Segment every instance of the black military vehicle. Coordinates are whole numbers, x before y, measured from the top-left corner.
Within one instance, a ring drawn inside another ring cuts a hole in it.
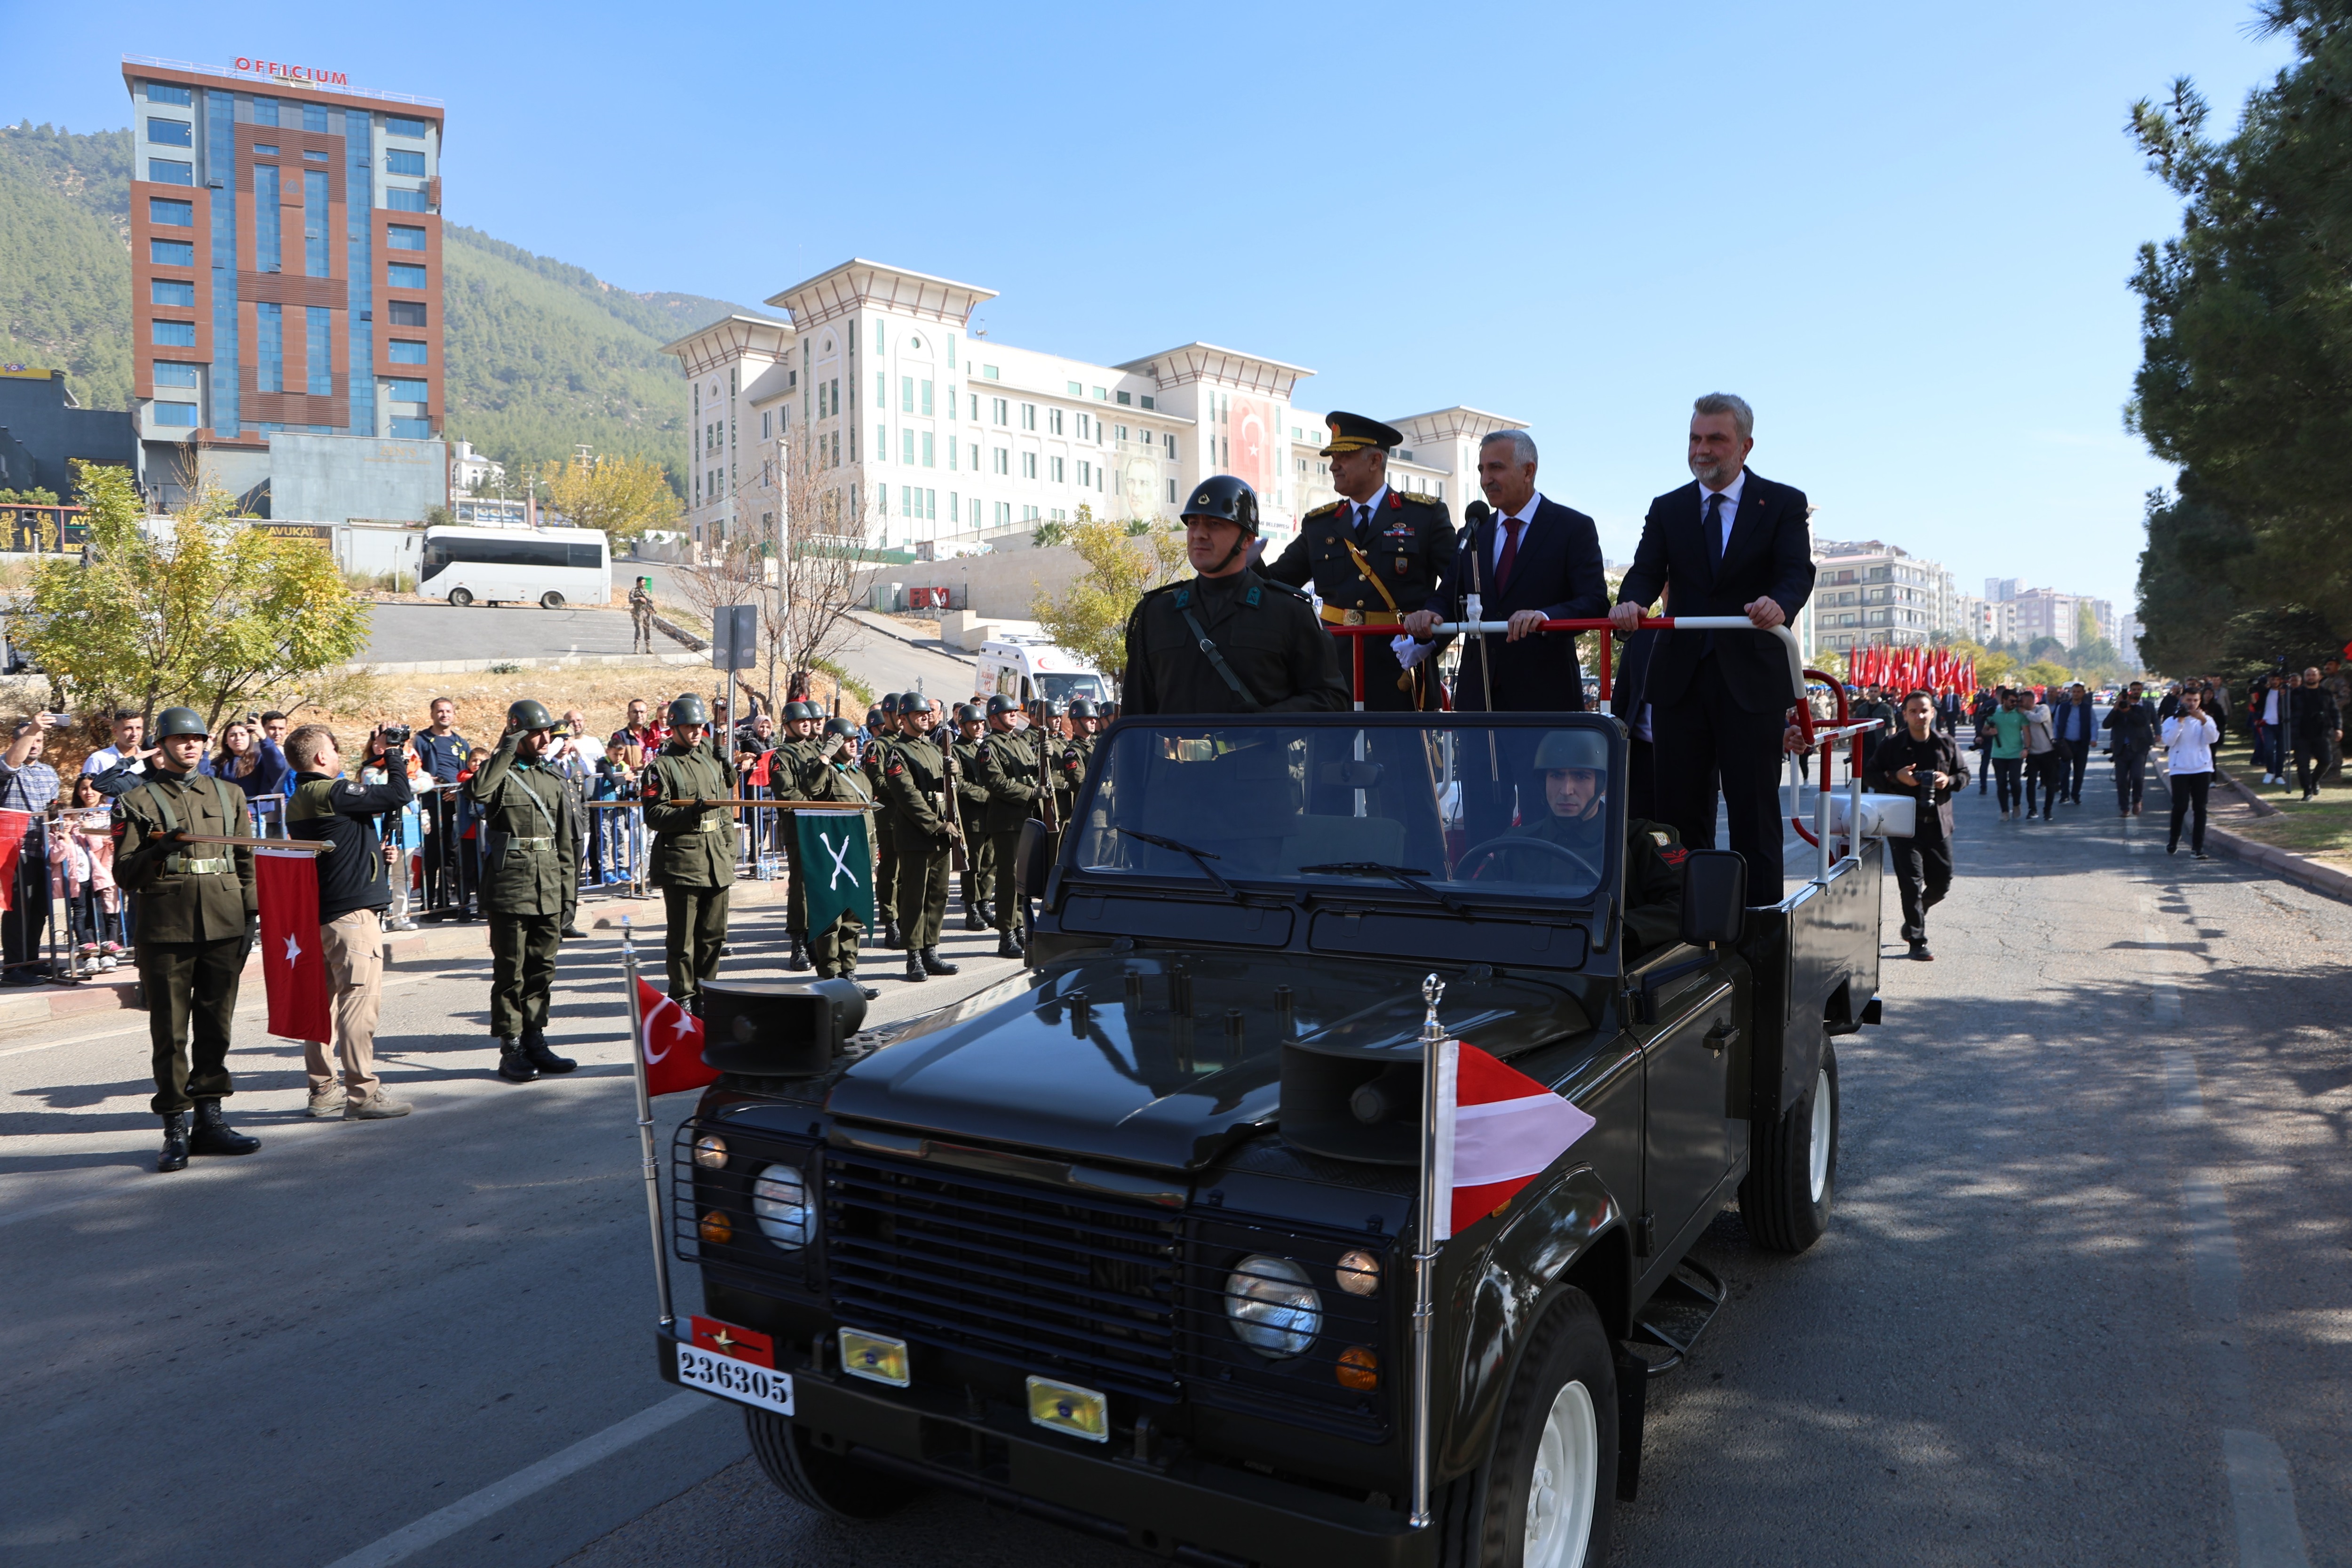
[[[1822,1235],[1834,1201],[1839,1087],[1832,1037],[1875,1021],[1882,846],[1865,837],[1773,907],[1743,910],[1738,857],[1675,848],[1624,814],[1625,736],[1603,715],[1345,714],[1123,721],[1107,734],[1060,844],[1025,843],[1025,882],[1041,905],[1024,973],[915,1022],[866,1034],[854,987],[710,987],[709,1061],[725,1071],[677,1137],[668,1216],[678,1255],[699,1266],[706,1315],[662,1330],[663,1376],[745,1404],[753,1449],[776,1484],[811,1507],[861,1520],[942,1485],[1189,1563],[1567,1565],[1601,1559],[1615,1498],[1633,1495],[1645,1384],[1674,1363],[1720,1293],[1686,1252],[1734,1196],[1755,1245],[1795,1253]],[[1523,1190],[1431,1251],[1428,1399],[1416,1403],[1413,1347],[1426,975],[1442,981],[1441,1026],[1575,1103],[1597,1123]],[[1468,841],[1465,795],[1517,780],[1517,817],[1484,844]],[[1606,765],[1578,790],[1555,785],[1550,763],[1571,752]],[[1662,845],[1678,871],[1662,892],[1652,855]]]

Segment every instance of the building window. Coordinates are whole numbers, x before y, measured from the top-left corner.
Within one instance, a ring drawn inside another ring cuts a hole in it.
[[[426,268],[421,265],[393,262],[387,265],[387,284],[391,287],[423,290],[428,287]]]
[[[772,411],[762,411],[761,417],[761,438],[763,442],[772,439],[773,432],[772,418]]]
[[[1001,426],[1010,424],[1010,405],[1008,400],[1002,398],[993,398],[992,402],[992,423]]]
[[[919,383],[920,397],[920,413],[928,417],[934,413],[934,383],[929,380],[924,380]]]
[[[400,225],[389,225],[387,228],[387,246],[388,249],[423,252],[426,247],[425,231],[422,227]]]
[[[387,116],[385,120],[385,132],[392,135],[421,139],[426,135],[426,123],[423,119],[397,116]]]
[[[1090,488],[1093,483],[1092,474],[1093,467],[1088,461],[1081,460],[1077,463],[1078,484],[1082,488]]]
[[[1024,403],[1022,406],[1021,429],[1034,431],[1037,427],[1037,405]]]
[[[389,149],[386,153],[386,172],[395,175],[424,176],[426,173],[425,153],[420,151]]]
[[[1037,454],[1024,451],[1022,455],[1022,476],[1024,479],[1034,480],[1038,475]]]
[[[1144,395],[1139,397],[1139,405],[1146,410],[1153,410],[1155,406],[1155,398],[1150,395]]]
[[[1118,405],[1127,405],[1131,404],[1130,394],[1125,390],[1120,390],[1116,395],[1116,401]]]
[[[924,432],[921,436],[921,465],[926,468],[935,468],[935,437],[932,432]]]
[[[1000,447],[993,448],[993,470],[1000,475],[1010,475],[1010,449]]]
[[[390,435],[393,438],[423,440],[432,438],[433,434],[430,418],[395,416],[390,419]]]
[[[149,162],[149,178],[151,182],[180,185],[193,185],[193,165],[190,162],[152,158]]]
[[[195,346],[195,327],[193,321],[158,321],[152,322],[152,342],[156,346],[192,347]]]
[[[1098,386],[1092,388],[1093,397],[1097,401],[1107,401],[1108,394],[1105,388]]]
[[[1051,481],[1056,484],[1066,483],[1065,460],[1058,456],[1049,459]]]
[[[302,150],[302,155],[305,160],[324,163],[329,161],[330,154],[323,151],[307,148]]]
[[[198,367],[194,365],[165,362],[156,363],[153,368],[153,381],[155,385],[193,388],[200,384]]]
[[[274,127],[279,124],[278,101],[273,99],[256,97],[252,102],[252,122]]]
[[[306,103],[301,106],[302,128],[305,132],[323,133],[329,130],[327,110],[324,106]]]
[[[423,379],[395,378],[390,381],[389,400],[397,403],[423,404],[428,400],[428,384]]]
[[[152,103],[174,105],[184,107],[192,106],[192,89],[186,86],[155,82],[143,83],[146,99]]]
[[[256,305],[257,323],[257,390],[265,393],[283,392],[283,306],[278,303],[262,302]]]
[[[1174,460],[1177,455],[1176,439],[1174,434],[1168,434],[1163,437],[1165,447],[1165,456],[1170,460]]]
[[[1064,411],[1056,408],[1049,411],[1049,425],[1050,432],[1057,436],[1064,434]]]
[[[428,363],[427,344],[423,341],[395,340],[390,342],[388,349],[388,363],[408,365],[425,365]]]
[[[197,425],[197,405],[187,403],[157,401],[151,405],[152,420],[157,426],[193,428]]]
[[[1177,501],[1176,482],[1172,478],[1166,481],[1166,500],[1169,504],[1173,504]]]
[[[313,396],[331,396],[333,392],[331,366],[331,312],[327,307],[307,307],[306,334],[307,391]]]
[[[958,438],[951,435],[947,438],[947,466],[950,471],[956,471],[959,465]]]
[[[302,174],[305,205],[301,220],[305,243],[305,276],[322,279],[329,274],[329,240],[327,231],[330,181],[328,174],[320,171],[305,171]]]
[[[982,369],[984,377],[992,380],[1000,379],[998,367],[992,365],[983,365]]]
[[[915,447],[916,433],[910,428],[902,429],[902,462],[907,466],[913,466],[915,462]]]
[[[193,146],[192,121],[152,117],[147,121],[147,139],[152,144],[181,147]]]
[[[429,210],[424,190],[401,187],[387,187],[386,205],[389,210],[415,213],[424,213]]]
[[[193,309],[195,304],[194,281],[167,279],[159,278],[151,279],[151,301],[153,305]]]
[[[183,267],[193,267],[194,263],[193,242],[163,239],[151,239],[151,261],[157,265]]]
[[[1081,440],[1091,440],[1095,438],[1093,433],[1093,423],[1090,414],[1081,412],[1076,415],[1076,428],[1077,437]]]
[[[159,226],[193,227],[193,202],[186,200],[159,197],[150,197],[150,221]]]
[[[388,300],[388,325],[423,328],[427,325],[427,307],[425,301]]]
[[[1009,526],[1012,521],[1012,503],[1001,502],[994,503],[993,510],[995,520],[999,526]]]

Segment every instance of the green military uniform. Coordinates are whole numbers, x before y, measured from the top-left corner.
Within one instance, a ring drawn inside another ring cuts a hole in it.
[[[884,769],[883,797],[895,812],[897,857],[895,904],[908,956],[906,976],[912,981],[957,972],[939,958],[937,946],[944,920],[952,839],[950,828],[950,790],[945,749],[937,735],[917,733],[898,742]]]
[[[791,945],[784,967],[796,971],[807,969],[806,883],[792,814],[782,812],[764,813],[775,823],[786,865],[787,935]],[[800,780],[815,759],[810,742],[787,739],[780,742],[767,757],[767,797],[781,802],[804,799]]]
[[[1002,956],[1015,955],[1013,934],[1022,901],[1017,891],[1015,865],[1024,824],[1037,813],[1040,774],[1034,731],[993,730],[982,740],[979,752],[979,780],[988,799],[980,821],[994,890],[993,908]]]
[[[876,730],[860,763],[870,799],[877,805],[872,822],[872,837],[878,867],[875,887],[876,915],[884,933],[884,945],[892,945],[887,935],[898,923],[895,901],[896,855],[895,839],[896,818],[882,788],[883,771],[890,751],[898,740],[896,713],[897,693],[883,699],[881,727]]]
[[[1628,961],[1680,941],[1682,885],[1680,868],[1688,855],[1673,826],[1633,817],[1627,821],[1624,858],[1626,894],[1623,955]],[[1546,813],[1536,822],[1515,828],[1509,837],[1538,839],[1569,849],[1598,871],[1604,863],[1601,841],[1607,811],[1598,796],[1588,815],[1580,818],[1564,818]],[[1508,856],[1511,871],[1517,879],[1557,880],[1571,875],[1565,862],[1547,854]]]
[[[176,832],[215,837],[247,837],[251,832],[241,792],[217,777],[173,772],[158,760],[144,781],[119,799],[114,821],[116,881],[137,897],[136,961],[150,1021],[155,1092],[151,1108],[167,1119],[234,1092],[226,1061],[242,970],[248,954],[247,928],[258,910],[251,848],[215,845],[171,846],[164,836]]]
[[[541,762],[523,760],[518,747],[522,735],[543,726],[516,717],[528,709],[531,719],[547,719],[544,708],[528,700],[511,708],[509,729],[490,759],[479,767],[466,787],[478,806],[482,906],[488,921],[493,959],[490,1032],[501,1039],[500,1076],[525,1082],[541,1071],[569,1071],[572,1063],[548,1051],[544,1037],[561,932],[573,920],[579,883],[577,844],[570,793],[560,777]]]
[[[982,827],[990,797],[985,784],[980,778],[980,753],[984,736],[957,740],[952,744],[958,816],[966,831],[966,850],[961,893],[965,917],[965,929],[975,931],[984,928],[982,908],[995,898],[993,868],[987,852],[988,841]]]
[[[736,826],[733,813],[726,808],[672,805],[677,801],[736,799],[738,780],[732,763],[698,744],[690,747],[673,739],[649,763],[643,780],[643,817],[655,837],[649,851],[649,882],[663,890],[666,913],[665,946],[670,997],[698,1016],[700,984],[715,974],[727,932],[730,897],[736,867]]]
[[[1331,637],[1323,631],[1303,592],[1245,569],[1223,578],[1193,577],[1145,595],[1128,622],[1122,712],[1129,714],[1216,714],[1257,711],[1339,711],[1351,707],[1350,689],[1341,678]],[[1218,650],[1213,660],[1201,646],[1204,638]]]
[[[861,764],[845,756],[831,761],[819,759],[803,773],[800,781],[803,795],[810,801],[868,806],[875,801]],[[861,938],[865,928],[854,913],[845,910],[830,927],[809,933],[810,954],[820,978],[855,978]],[[868,868],[878,894],[879,880],[877,863]]]

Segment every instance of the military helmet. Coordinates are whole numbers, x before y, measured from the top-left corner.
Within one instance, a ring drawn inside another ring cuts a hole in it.
[[[1048,698],[1038,701],[1037,708],[1044,718],[1052,719],[1064,717],[1066,712],[1065,707],[1060,701]]]
[[[930,700],[920,692],[909,691],[899,695],[895,711],[901,716],[914,715],[929,711],[930,707]]]
[[[667,722],[673,728],[688,724],[708,726],[711,721],[706,700],[698,693],[682,693],[667,706]]]
[[[511,704],[508,712],[508,728],[529,731],[551,731],[558,727],[555,719],[544,704],[534,699],[523,699]]]
[[[990,697],[986,705],[986,717],[992,719],[1001,715],[1020,711],[1020,704],[1015,699],[1000,693]]]
[[[882,695],[874,704],[875,710],[886,715],[897,713],[900,693],[892,692]]]
[[[960,723],[985,721],[985,711],[979,704],[968,702],[957,706],[954,711],[955,721]]]
[[[202,717],[194,710],[183,706],[175,706],[163,710],[158,715],[155,736],[158,740],[180,736],[209,737],[209,730]]]
[[[785,704],[782,712],[784,721],[791,722],[820,719],[824,715],[814,703],[804,700],[794,700]]]
[[[1081,697],[1071,700],[1066,707],[1066,715],[1073,719],[1093,719],[1099,716],[1098,710],[1092,700]]]
[[[829,736],[855,736],[858,731],[857,726],[845,718],[835,717],[825,721],[823,732]]]
[[[1607,740],[1601,733],[1590,731],[1560,731],[1547,733],[1539,742],[1535,753],[1534,767],[1538,772],[1578,769],[1605,772],[1609,765]]]
[[[1228,475],[1215,475],[1203,479],[1194,488],[1181,515],[1187,521],[1196,518],[1231,522],[1239,526],[1245,534],[1255,535],[1259,532],[1258,501],[1252,488],[1241,479]]]

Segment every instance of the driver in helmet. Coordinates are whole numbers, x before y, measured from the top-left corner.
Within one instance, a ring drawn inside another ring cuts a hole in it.
[[[1603,836],[1607,826],[1608,744],[1605,736],[1596,731],[1556,731],[1544,735],[1535,751],[1534,768],[1540,777],[1546,812],[1495,842],[1507,847],[1512,838],[1530,838],[1559,847],[1589,869],[1580,878],[1557,854],[1507,850],[1498,857],[1500,873],[1515,881],[1597,881],[1605,862]],[[1681,867],[1687,855],[1672,826],[1629,817],[1625,839],[1626,889],[1623,957],[1630,962],[1680,940]]]

